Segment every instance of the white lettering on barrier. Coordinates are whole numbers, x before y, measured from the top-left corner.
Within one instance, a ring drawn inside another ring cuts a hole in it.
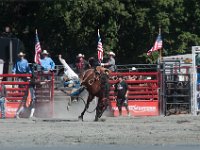
[[[9,107],[11,108],[6,108],[6,113],[11,114],[15,114],[18,108],[13,108]]]
[[[142,106],[132,105],[134,106],[129,106],[129,110],[131,111],[146,112],[156,112],[157,110],[158,109],[154,106]],[[111,108],[113,109],[111,110],[117,111],[118,109],[116,106]],[[125,110],[124,106],[122,109],[123,110]]]

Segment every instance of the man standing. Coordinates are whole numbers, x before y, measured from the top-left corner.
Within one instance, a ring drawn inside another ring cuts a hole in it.
[[[31,110],[30,111],[29,119],[30,118],[34,118],[35,109],[36,97],[35,93],[36,85],[42,85],[46,84],[46,82],[42,82],[38,80],[37,79],[35,76],[33,76],[27,81],[30,83],[28,88],[26,92],[24,97],[25,103],[20,107],[16,113],[16,118],[18,119],[20,118],[20,114],[24,114],[22,113],[27,109]]]
[[[25,56],[26,55],[22,52],[21,51],[18,55],[19,59],[15,64],[13,68],[12,72],[16,74],[25,74],[30,73],[31,75],[31,70],[29,66],[28,61],[24,58]]]
[[[46,51],[48,50],[43,50],[42,55],[43,57],[40,61],[42,68],[44,72],[45,73],[49,73],[49,72],[54,70],[55,68],[55,64],[53,60],[48,56],[50,54]]]
[[[107,63],[101,63],[102,66],[104,66],[110,70],[114,72],[115,71],[116,71],[115,61],[114,56],[115,58],[115,53],[113,52],[109,52],[108,56],[109,54],[109,59]]]
[[[87,65],[87,63],[84,58],[84,54],[83,56],[80,52],[80,55],[79,53],[77,57],[76,68],[79,75],[80,77],[82,75]]]
[[[131,115],[129,111],[128,104],[128,98],[127,100],[128,92],[128,86],[126,82],[124,81],[122,76],[120,76],[122,75],[118,76],[119,82],[115,84],[115,95],[117,95],[116,102],[117,100],[117,105],[119,112],[120,117],[122,114],[122,106],[126,106],[125,107],[127,111],[127,115],[129,116]]]
[[[0,77],[0,101],[1,114],[1,118],[4,119],[5,119],[5,101],[6,93],[6,89],[5,84],[4,86],[1,82],[2,82],[2,77]]]

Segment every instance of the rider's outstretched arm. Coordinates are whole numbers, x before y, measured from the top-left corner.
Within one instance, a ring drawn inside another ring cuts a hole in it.
[[[59,60],[61,63],[65,68],[69,66],[68,65],[64,59],[63,60],[62,55],[59,55]]]

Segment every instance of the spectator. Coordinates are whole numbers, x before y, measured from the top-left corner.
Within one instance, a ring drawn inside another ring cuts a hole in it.
[[[109,59],[107,63],[101,63],[102,66],[104,66],[110,70],[114,72],[115,70],[116,72],[115,58],[114,60],[115,54],[114,52],[109,52],[108,56],[109,54]]]
[[[117,105],[119,112],[120,117],[122,114],[122,106],[124,106],[125,107],[127,111],[127,115],[129,116],[131,115],[129,111],[128,104],[128,98],[127,100],[128,92],[128,86],[126,82],[124,81],[122,76],[120,75],[118,76],[119,82],[115,84],[115,95],[117,95],[116,99],[117,103]]]
[[[200,91],[200,53],[197,54],[195,60],[196,58],[196,62],[197,74],[197,90]]]
[[[6,25],[5,30],[2,34],[1,36],[3,37],[12,38],[13,36],[12,31],[11,33],[11,29],[8,25],[7,27]]]
[[[55,64],[53,60],[49,57],[49,52],[48,54],[47,50],[43,50],[42,55],[42,57],[44,58],[40,59],[40,64],[41,62],[42,69],[45,73],[49,73],[49,72],[54,70],[55,68]]]
[[[30,73],[31,75],[31,72],[28,61],[24,58],[25,54],[22,52],[21,52],[18,54],[19,60],[18,59],[14,66],[12,72],[18,74],[25,74]]]
[[[5,119],[5,102],[6,92],[6,88],[4,84],[2,84],[2,77],[0,77],[0,102],[1,114],[1,118],[4,119]]]
[[[83,56],[80,52],[80,54],[78,54],[77,58],[76,67],[77,71],[80,77],[81,74],[82,75],[87,65],[87,63],[84,58],[84,54]]]

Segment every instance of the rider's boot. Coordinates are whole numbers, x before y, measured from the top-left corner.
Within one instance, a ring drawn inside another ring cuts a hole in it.
[[[85,89],[84,87],[80,87],[80,88],[69,95],[70,96],[79,96],[81,92]]]

